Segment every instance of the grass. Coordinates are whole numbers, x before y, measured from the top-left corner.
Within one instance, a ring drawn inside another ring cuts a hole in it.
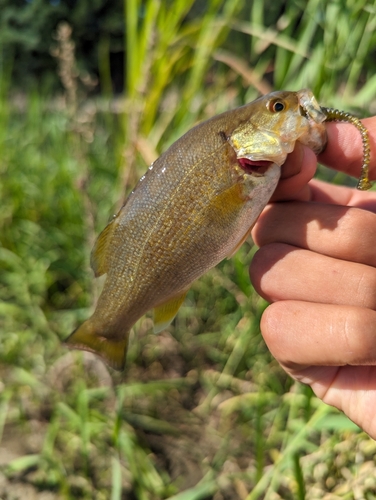
[[[175,1],[173,10],[167,1],[125,1],[127,72],[125,99],[117,113],[112,112],[105,45],[101,46],[101,77],[107,82],[105,96],[92,99],[55,97],[46,99],[36,89],[17,95],[11,92],[5,69],[2,74],[0,108],[0,270],[0,374],[1,498],[23,498],[17,489],[32,485],[35,495],[49,494],[51,498],[177,500],[359,498],[374,498],[375,444],[340,413],[318,401],[307,387],[291,382],[271,357],[259,334],[259,321],[266,304],[254,292],[248,278],[248,265],[256,249],[248,241],[231,260],[225,261],[194,284],[172,327],[158,336],[152,335],[150,317],[143,318],[135,325],[125,374],[112,373],[93,356],[67,352],[60,342],[89,314],[99,293],[88,264],[93,240],[151,160],[196,122],[256,97],[258,88],[313,88],[323,104],[353,110],[375,102],[375,4],[358,0],[331,2],[312,0],[303,4],[286,0],[283,10],[257,0],[247,9],[245,1],[208,1],[204,11],[197,2]],[[73,68],[62,64],[68,81],[76,76]]]

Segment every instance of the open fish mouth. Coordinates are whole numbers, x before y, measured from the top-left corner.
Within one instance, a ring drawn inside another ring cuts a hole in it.
[[[313,106],[311,102],[308,105],[306,101],[305,103],[299,105],[299,114],[304,117],[308,120],[312,120],[316,123],[319,124],[326,120],[326,117],[322,109],[322,108],[317,105],[317,108]]]
[[[273,162],[269,160],[258,160],[254,161],[244,157],[242,158],[238,158],[238,162],[240,166],[244,172],[250,175],[264,175],[265,173]]]
[[[311,119],[312,117],[309,113],[307,109],[304,106],[300,105],[298,109],[299,109],[299,114],[304,117],[308,119]]]
[[[319,105],[315,97],[309,89],[303,89],[299,91],[298,90],[297,94],[299,101],[299,112],[301,116],[303,116],[309,120],[313,120],[317,124],[323,123],[327,118],[327,117],[323,110]]]

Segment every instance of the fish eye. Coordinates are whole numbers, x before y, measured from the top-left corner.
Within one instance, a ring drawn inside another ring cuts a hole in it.
[[[269,102],[268,107],[271,112],[275,112],[274,113],[283,111],[285,109],[285,105],[282,101],[278,100],[273,101]]]

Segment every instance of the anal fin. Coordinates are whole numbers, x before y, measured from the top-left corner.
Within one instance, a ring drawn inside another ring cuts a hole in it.
[[[173,320],[177,313],[184,300],[188,290],[185,290],[168,301],[155,308],[153,312],[154,328],[154,333],[158,333],[162,331],[168,327]]]

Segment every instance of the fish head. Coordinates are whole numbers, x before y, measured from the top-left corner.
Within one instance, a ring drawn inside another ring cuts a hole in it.
[[[268,162],[276,163],[279,167],[285,162],[287,155],[292,152],[297,141],[309,147],[317,154],[325,148],[327,141],[327,135],[324,123],[326,116],[321,109],[312,92],[306,88],[297,92],[281,91],[274,92],[260,98],[244,107],[249,109],[249,116],[229,135],[229,141],[236,153],[238,160],[249,167],[256,167]]]

